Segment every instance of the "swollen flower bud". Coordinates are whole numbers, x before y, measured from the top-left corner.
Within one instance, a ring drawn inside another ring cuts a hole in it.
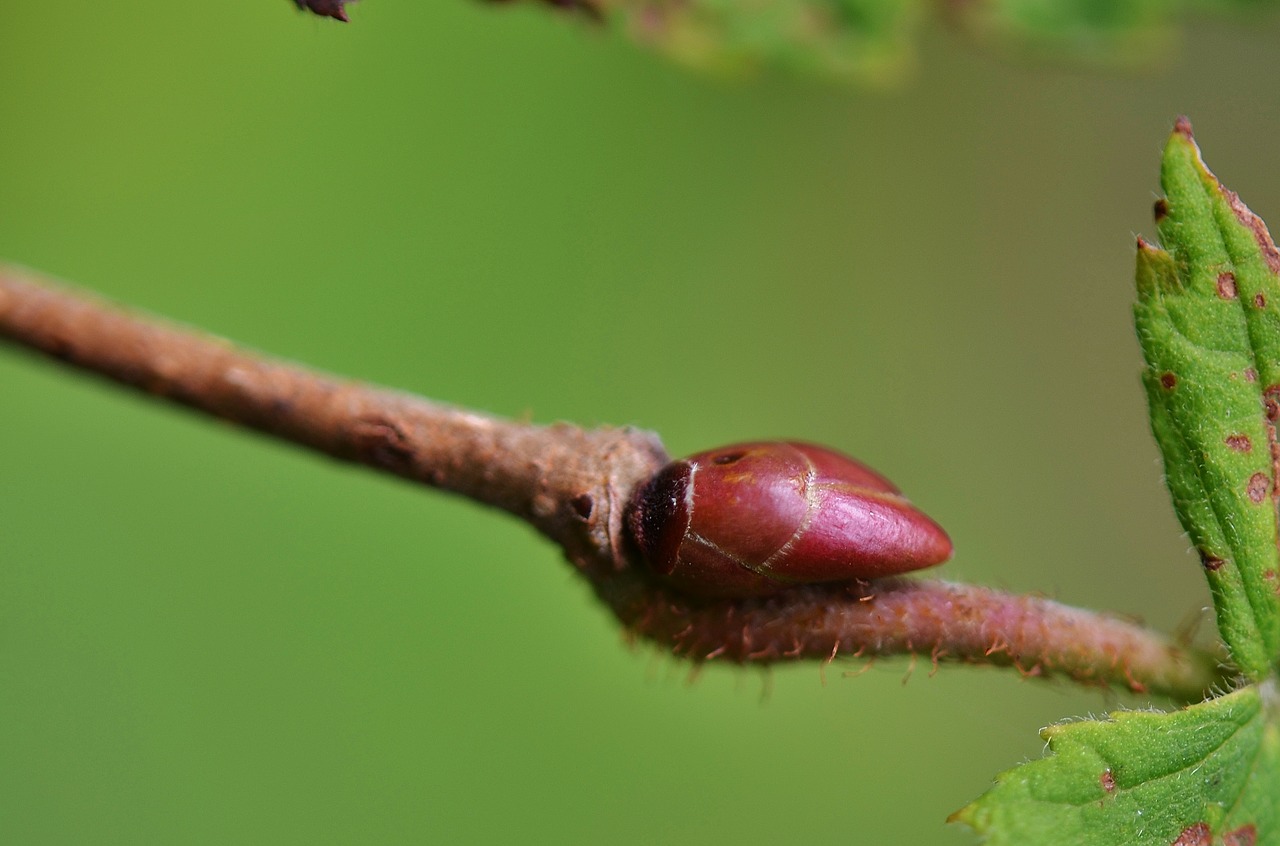
[[[952,545],[944,530],[913,506],[890,481],[854,459],[823,447],[796,442],[752,442],[702,452],[669,464],[637,490],[628,508],[627,523],[647,563],[657,575],[682,590],[702,595],[733,597],[768,595],[799,583],[844,581],[882,577],[940,564],[951,556]]]

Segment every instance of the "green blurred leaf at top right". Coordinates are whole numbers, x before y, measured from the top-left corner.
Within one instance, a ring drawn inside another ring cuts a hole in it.
[[[1165,198],[1156,203],[1157,226],[1163,249],[1139,239],[1136,274],[1138,297],[1134,315],[1147,366],[1142,376],[1149,400],[1152,428],[1163,455],[1167,483],[1178,516],[1200,556],[1213,597],[1219,630],[1235,664],[1245,676],[1256,680],[1269,676],[1280,653],[1280,559],[1277,549],[1277,466],[1280,462],[1276,425],[1280,412],[1280,254],[1262,222],[1206,168],[1193,138],[1189,122],[1179,120],[1164,152],[1161,177]]]
[[[843,81],[875,85],[892,84],[908,74],[915,63],[921,31],[938,17],[948,31],[961,31],[1002,52],[1110,67],[1141,67],[1173,51],[1179,39],[1179,19],[1190,13],[1228,14],[1274,8],[1277,0],[940,0],[931,3],[924,0],[539,0],[541,6],[578,12],[580,18],[604,24],[688,66],[732,76],[759,70],[789,70]]]

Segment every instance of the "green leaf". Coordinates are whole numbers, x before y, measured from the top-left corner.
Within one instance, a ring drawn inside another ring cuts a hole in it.
[[[849,81],[881,83],[901,77],[913,65],[917,35],[930,13],[942,18],[949,31],[965,30],[986,42],[1042,55],[1108,65],[1143,65],[1168,52],[1176,40],[1174,20],[1189,9],[1222,13],[1275,5],[1275,0],[985,0],[981,2],[924,2],[920,0],[542,0],[543,5],[578,11],[581,16],[604,24],[685,64],[705,70],[734,73],[763,68],[801,71]]]
[[[1167,252],[1140,240],[1138,244],[1136,326],[1147,364],[1143,377],[1149,400],[1153,432],[1163,453],[1167,481],[1178,516],[1200,554],[1214,600],[1219,630],[1237,666],[1252,679],[1266,678],[1280,653],[1280,584],[1277,548],[1276,464],[1280,459],[1275,420],[1280,410],[1280,257],[1264,225],[1204,165],[1186,122],[1180,121],[1165,150],[1161,182],[1167,197],[1156,204],[1158,230]]]
[[[1051,755],[1001,774],[989,792],[951,817],[977,830],[991,846],[1111,846],[1217,846],[1277,846],[1280,842],[1280,718],[1274,682],[1269,681],[1174,713],[1116,712],[1107,720],[1058,724],[1042,731]]]
[[[1104,64],[1142,64],[1168,51],[1175,41],[1170,14],[1182,4],[1161,0],[989,0],[972,4],[967,16],[969,28],[1000,42],[1023,45],[1039,53],[1056,54]]]

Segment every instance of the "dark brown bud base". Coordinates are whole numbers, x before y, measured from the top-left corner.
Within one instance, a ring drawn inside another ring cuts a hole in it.
[[[953,551],[949,537],[935,522],[913,506],[889,480],[857,461],[824,447],[796,442],[751,442],[707,451],[670,463],[637,490],[628,508],[627,524],[645,560],[656,575],[683,591],[704,596],[740,597],[769,595],[795,584],[877,578],[932,566],[949,559]]]

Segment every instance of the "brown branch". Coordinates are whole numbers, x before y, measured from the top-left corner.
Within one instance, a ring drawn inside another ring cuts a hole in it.
[[[656,436],[631,429],[584,430],[564,423],[545,427],[521,424],[434,403],[409,394],[343,380],[238,348],[222,339],[122,310],[84,292],[57,286],[0,266],[0,336],[145,392],[344,460],[352,461],[501,508],[529,522],[567,549],[574,561],[591,563],[601,549],[620,559],[623,495],[668,460]]]
[[[695,662],[713,659],[764,664],[795,659],[924,654],[935,660],[1013,666],[1028,675],[1064,675],[1077,681],[1157,692],[1192,701],[1224,678],[1214,657],[1179,647],[1160,635],[1123,620],[1037,598],[1005,594],[976,586],[907,579],[797,588],[763,600],[704,600],[685,597],[652,580],[626,544],[622,516],[629,492],[668,460],[656,436],[639,430],[526,425],[441,405],[407,394],[336,378],[249,352],[202,333],[125,311],[82,292],[56,286],[31,274],[0,266],[0,337],[157,396],[344,460],[356,462],[499,508],[528,521],[561,547],[627,629]]]

